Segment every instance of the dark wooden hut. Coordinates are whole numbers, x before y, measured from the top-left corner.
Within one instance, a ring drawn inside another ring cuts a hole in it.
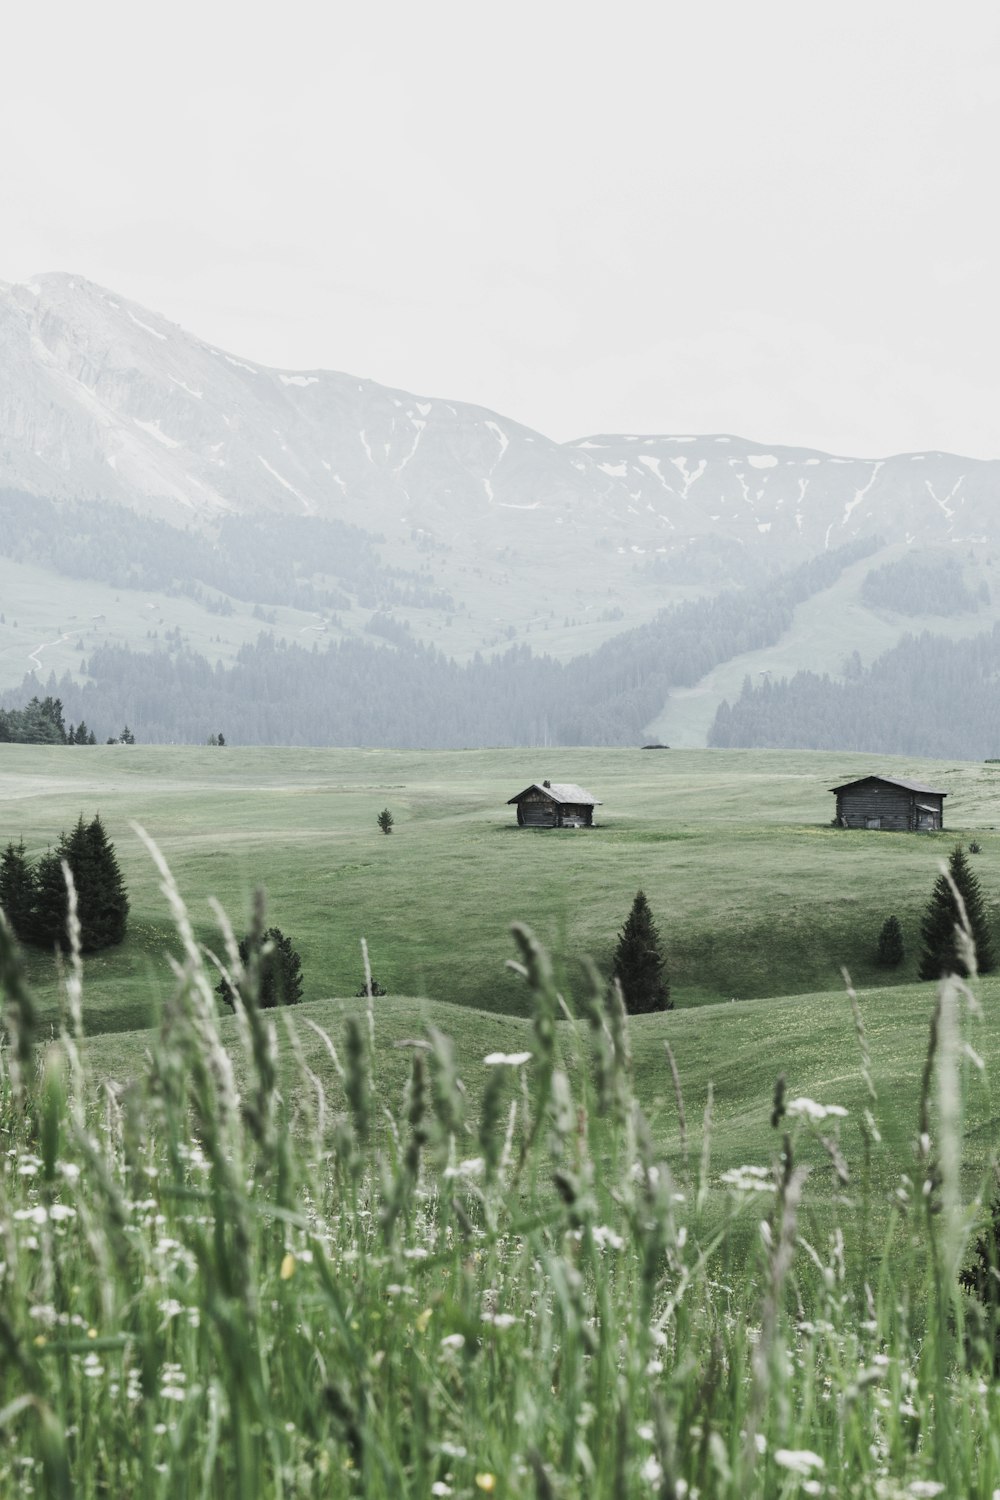
[[[870,775],[830,789],[836,796],[836,821],[841,827],[903,831],[936,831],[943,828],[943,801],[947,793],[920,783],[893,777]]]
[[[593,809],[600,804],[591,794],[575,784],[545,782],[534,783],[508,801],[508,805],[516,805],[518,825],[540,827],[588,827],[593,825]]]

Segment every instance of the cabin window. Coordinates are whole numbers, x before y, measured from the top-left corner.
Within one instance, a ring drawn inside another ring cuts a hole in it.
[[[872,817],[867,817],[865,823],[867,829],[877,830],[881,829],[882,823],[881,817],[877,816]]]

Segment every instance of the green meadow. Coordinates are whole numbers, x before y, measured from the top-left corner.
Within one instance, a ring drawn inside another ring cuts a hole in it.
[[[831,785],[871,767],[854,756],[597,751],[451,754],[118,747],[0,747],[4,832],[37,855],[81,814],[101,813],[132,895],[129,935],[119,949],[85,958],[20,957],[0,928],[0,975],[8,1040],[0,1059],[0,1491],[72,1499],[143,1492],[156,1500],[260,1496],[763,1500],[808,1495],[904,1500],[952,1493],[992,1500],[1000,1485],[999,1326],[958,1288],[995,1181],[997,1116],[987,1080],[1000,1064],[1000,979],[935,986],[914,981],[918,923],[941,860],[958,837],[982,844],[974,869],[996,914],[995,767],[881,764],[949,788],[941,837],[845,833],[829,827]],[[304,959],[305,1000],[283,1012],[221,1006],[207,949],[224,952],[210,897],[243,929],[257,886]],[[627,1020],[601,977],[637,886],[646,889],[667,949],[675,1010]],[[578,780],[603,801],[594,830],[518,830],[505,799],[543,775]],[[902,920],[908,959],[892,976],[872,966],[875,934],[890,911]],[[358,997],[364,937],[385,997]],[[166,863],[160,871],[132,824],[153,838]],[[396,817],[388,838],[375,824],[383,806]]]
[[[0,745],[0,833],[40,855],[79,815],[99,812],[118,852],[132,902],[129,938],[121,948],[88,960],[87,1031],[106,1032],[142,1026],[167,980],[165,910],[150,859],[129,825],[139,823],[163,850],[205,942],[216,930],[207,900],[220,900],[238,930],[246,922],[255,887],[267,888],[270,921],[282,928],[302,955],[306,1000],[353,995],[363,982],[359,939],[367,938],[375,975],[391,995],[414,995],[508,1015],[525,1014],[524,994],[506,967],[511,921],[525,921],[552,953],[569,997],[582,984],[588,958],[605,969],[637,887],[645,890],[661,930],[677,1009],[833,989],[845,965],[858,985],[882,988],[915,980],[920,917],[941,861],[957,839],[978,838],[983,848],[974,865],[986,893],[1000,893],[1000,766],[889,761],[878,768],[946,785],[946,832],[936,836],[847,832],[831,827],[832,785],[872,768],[868,757],[811,753],[603,750],[437,752],[97,746],[81,750]],[[602,801],[593,830],[519,830],[507,798],[545,775],[582,784]],[[873,965],[878,928],[891,912],[902,921],[908,960],[889,975]],[[55,993],[49,961],[36,957],[31,972],[42,996]],[[396,818],[388,838],[375,825],[383,806]]]
[[[268,920],[284,930],[302,956],[305,1003],[294,1015],[310,1056],[317,1045],[304,1020],[341,1028],[364,978],[360,939],[367,940],[374,975],[389,993],[376,1004],[379,1027],[390,1042],[421,1033],[428,1021],[451,1035],[474,1094],[484,1053],[520,1048],[530,1022],[531,998],[511,967],[510,923],[525,922],[551,954],[560,991],[573,1015],[592,986],[588,964],[607,974],[617,932],[638,886],[648,894],[667,952],[674,1011],[632,1021],[636,1093],[661,1139],[676,1142],[676,1108],[662,1042],[670,1041],[692,1101],[692,1134],[696,1136],[709,1082],[714,1088],[714,1148],[723,1164],[767,1154],[770,1094],[779,1072],[792,1092],[860,1107],[862,1086],[844,969],[861,997],[891,1151],[887,1171],[905,1164],[914,1132],[912,1097],[921,1073],[934,987],[916,982],[920,919],[940,863],[957,839],[980,841],[974,867],[994,913],[1000,893],[1000,766],[897,761],[879,767],[947,786],[946,832],[935,836],[849,832],[830,827],[831,786],[871,767],[861,756],[767,752],[519,751],[415,752],[114,746],[74,749],[2,746],[0,756],[3,832],[37,854],[81,813],[100,812],[118,854],[131,897],[130,933],[122,947],[86,958],[84,1024],[97,1070],[124,1081],[136,1070],[174,982],[167,957],[177,946],[157,872],[131,824],[139,823],[160,848],[187,903],[198,940],[221,954],[221,938],[208,898],[219,900],[240,936],[258,884],[267,889]],[[546,773],[578,780],[602,800],[592,830],[520,830],[506,798]],[[43,1017],[55,1024],[60,982],[52,960],[30,952],[27,965]],[[891,912],[902,922],[908,956],[897,971],[873,963],[878,928]],[[391,1051],[382,1076],[386,1106],[395,1103],[406,1072],[406,1056]],[[989,1130],[970,1122],[970,1170],[982,1167]],[[987,1002],[983,1049],[1000,1050]],[[376,816],[387,805],[396,817],[391,836],[378,831]],[[1000,981],[985,979],[984,998],[1000,994]],[[235,1024],[222,1007],[223,1035]]]

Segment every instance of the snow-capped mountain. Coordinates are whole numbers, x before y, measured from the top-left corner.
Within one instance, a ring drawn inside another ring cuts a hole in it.
[[[0,284],[0,485],[52,496],[103,497],[179,521],[209,522],[228,511],[265,511],[333,516],[381,533],[397,547],[420,537],[461,550],[557,546],[561,564],[580,547],[635,562],[687,550],[696,538],[738,543],[777,566],[872,531],[892,542],[992,541],[1000,524],[1000,465],[936,452],[866,460],[753,443],[733,436],[596,436],[561,445],[505,417],[476,406],[412,394],[330,371],[278,371],[218,349],[137,304],[77,276],[51,273],[17,287]]]

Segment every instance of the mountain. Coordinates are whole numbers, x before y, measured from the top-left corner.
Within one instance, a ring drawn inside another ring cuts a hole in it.
[[[0,286],[0,485],[40,494],[116,499],[167,518],[210,523],[225,513],[259,511],[337,517],[414,545],[422,534],[450,546],[460,534],[472,534],[481,553],[500,547],[558,547],[561,567],[580,542],[637,558],[682,554],[708,540],[752,549],[776,568],[866,533],[914,543],[995,540],[999,517],[1000,463],[929,452],[870,460],[752,442],[732,436],[594,436],[562,444],[483,407],[416,395],[332,371],[279,371],[218,349],[158,315],[78,276],[51,273],[19,286]]]
[[[873,603],[865,584],[870,568],[921,551],[961,556],[956,587],[975,592],[977,610],[947,623],[953,639],[989,628],[1000,607],[989,569],[1000,538],[1000,464],[935,451],[867,460],[719,435],[593,435],[562,444],[485,407],[392,389],[342,372],[275,370],[215,347],[138,304],[76,275],[50,274],[0,292],[0,687],[20,684],[26,669],[83,677],[82,658],[107,646],[149,651],[168,639],[228,668],[258,637],[262,618],[289,641],[357,642],[373,627],[386,640],[384,619],[459,663],[515,645],[563,662],[590,655],[611,638],[654,620],[662,608],[738,588],[758,589],[816,556],[876,537],[880,555],[852,563],[831,587],[795,605],[788,630],[765,646],[749,640],[702,680],[674,690],[649,728],[674,743],[702,743],[719,702],[735,697],[744,676],[812,669],[835,675],[854,650],[866,661],[929,621]],[[586,693],[586,670],[571,679]]]

